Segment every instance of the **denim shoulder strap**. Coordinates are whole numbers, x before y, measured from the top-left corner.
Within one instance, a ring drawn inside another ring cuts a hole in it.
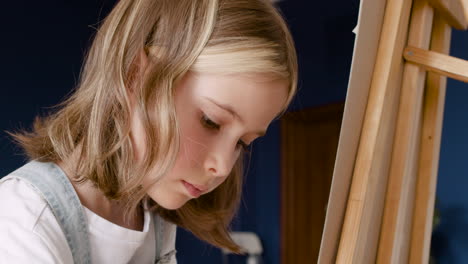
[[[158,214],[154,214],[154,225],[155,237],[156,255],[156,263],[159,263],[161,258],[162,246],[163,240],[164,224],[163,220],[164,221]]]
[[[168,231],[168,228],[166,228],[169,223],[161,217],[155,213],[154,218],[154,227],[156,242],[156,259],[155,264],[160,264],[175,263],[170,261],[174,258],[175,258],[176,250],[172,250],[162,255],[162,251],[164,240],[164,233]]]
[[[79,199],[72,185],[66,175],[58,166],[53,163],[45,163],[36,161],[32,161],[10,174],[14,177],[22,178],[32,184],[36,190],[47,202],[63,231],[71,251],[75,264],[90,264],[91,262],[87,222]]]

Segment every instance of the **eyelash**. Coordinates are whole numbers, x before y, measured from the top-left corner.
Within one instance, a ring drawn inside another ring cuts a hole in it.
[[[202,125],[208,129],[218,130],[222,127],[221,126],[213,121],[207,116],[204,114],[203,113],[201,120]],[[248,145],[244,142],[241,140],[240,140],[236,143],[240,146],[241,146],[244,151],[249,152],[249,145]]]

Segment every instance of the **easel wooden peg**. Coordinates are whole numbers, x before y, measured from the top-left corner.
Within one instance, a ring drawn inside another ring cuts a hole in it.
[[[425,50],[409,46],[405,48],[404,57],[407,61],[418,65],[430,71],[464,82],[468,82],[468,61],[457,58],[443,54],[438,52]]]

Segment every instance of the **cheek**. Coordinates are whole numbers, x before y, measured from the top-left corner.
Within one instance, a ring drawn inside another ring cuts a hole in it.
[[[180,146],[179,153],[177,159],[176,166],[181,165],[184,167],[188,167],[192,169],[199,168],[203,165],[203,161],[208,149],[207,144],[207,136],[199,125],[194,122],[190,122],[187,126],[181,126],[180,137]]]

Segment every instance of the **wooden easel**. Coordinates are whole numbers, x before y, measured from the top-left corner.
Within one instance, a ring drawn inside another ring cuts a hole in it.
[[[463,60],[448,56],[451,36],[451,27],[466,30],[468,26],[468,0],[387,0],[377,53],[352,174],[345,208],[342,219],[335,220],[341,216],[335,212],[327,215],[327,222],[333,222],[332,228],[341,232],[325,232],[324,236],[331,235],[322,244],[319,263],[428,263],[432,225],[446,84],[446,76],[468,83],[468,62]]]

